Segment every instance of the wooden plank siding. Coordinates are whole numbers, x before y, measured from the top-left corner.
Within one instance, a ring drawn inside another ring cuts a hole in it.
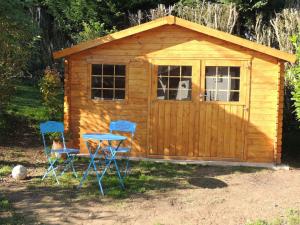
[[[231,160],[238,161],[267,162],[280,161],[281,135],[282,99],[280,98],[282,81],[280,77],[282,71],[276,59],[243,47],[184,28],[174,25],[165,25],[153,29],[83,51],[68,57],[68,75],[65,82],[65,123],[71,131],[75,146],[79,147],[83,153],[87,151],[85,144],[81,138],[82,134],[88,132],[108,132],[108,127],[111,120],[126,119],[137,123],[137,130],[133,145],[132,156],[139,156],[159,158]],[[199,95],[203,90],[203,66],[200,62],[215,60],[230,62],[241,62],[249,70],[245,75],[245,85],[240,87],[245,90],[244,94],[246,101],[242,104],[212,104],[201,101]],[[176,101],[159,101],[154,104],[153,94],[156,90],[153,65],[161,60],[171,60],[180,65],[185,61],[193,62],[193,88],[192,92],[193,100],[188,102]],[[103,101],[91,99],[91,63],[126,64],[126,99],[122,101]]]
[[[276,123],[278,107],[278,81],[279,77],[277,60],[261,56],[260,58],[254,57],[252,61],[250,100],[250,107],[247,141],[247,161],[268,162],[274,162],[274,146],[276,139]]]

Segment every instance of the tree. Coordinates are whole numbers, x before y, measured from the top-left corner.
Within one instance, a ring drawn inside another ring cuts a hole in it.
[[[16,0],[12,0],[8,1],[2,1],[0,5],[0,50],[1,48],[0,55],[0,113],[3,113],[5,107],[9,101],[10,96],[13,91],[13,85],[12,81],[16,78],[24,75],[24,71],[26,71],[28,60],[30,57],[31,51],[34,47],[34,43],[37,37],[36,34],[36,30],[33,23],[31,19],[25,12],[25,7],[22,1]]]
[[[43,99],[43,103],[46,108],[47,108],[49,121],[50,120],[61,120],[62,118],[63,106],[63,88],[61,80],[59,73],[56,69],[52,69],[49,67],[47,67],[44,72],[44,75],[41,80],[39,85],[40,87],[40,91]]]
[[[291,38],[292,42],[295,47],[296,51],[297,60],[295,64],[287,70],[287,76],[295,78],[290,82],[294,82],[293,83],[294,90],[292,92],[292,99],[294,102],[295,112],[297,120],[300,121],[300,33],[296,35],[295,35]]]

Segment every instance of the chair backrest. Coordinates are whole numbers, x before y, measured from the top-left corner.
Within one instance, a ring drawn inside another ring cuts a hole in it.
[[[136,123],[130,121],[122,120],[118,120],[116,121],[111,121],[109,128],[111,133],[114,131],[117,131],[131,133],[131,140],[130,145],[132,145],[133,138],[136,130]]]
[[[63,147],[66,148],[64,134],[64,124],[62,122],[52,121],[46,121],[48,122],[41,123],[40,126],[40,131],[42,135],[43,142],[45,150],[46,151],[47,151],[47,147],[46,143],[45,134],[54,133],[59,133],[61,134],[61,138],[63,143]]]
[[[52,121],[46,121],[48,122],[41,123],[40,126],[40,130],[42,134],[58,132],[63,133],[64,131],[64,124],[62,122]]]

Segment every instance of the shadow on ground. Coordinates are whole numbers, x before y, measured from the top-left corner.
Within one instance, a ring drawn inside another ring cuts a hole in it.
[[[300,168],[300,131],[298,130],[291,130],[293,131],[288,131],[283,133],[282,155],[282,161],[283,163],[295,168]]]

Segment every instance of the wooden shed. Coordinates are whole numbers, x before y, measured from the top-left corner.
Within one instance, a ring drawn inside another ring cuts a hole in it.
[[[284,69],[284,62],[295,62],[296,56],[249,41],[235,36],[172,16],[168,16],[70,47],[54,53],[54,59],[65,57],[65,84],[64,121],[66,129],[71,131],[75,147],[80,147],[83,152],[87,151],[81,136],[87,132],[108,132],[109,121],[121,119],[137,122],[137,129],[133,147],[132,156],[140,157],[170,159],[219,160],[255,162],[280,162],[281,158]]]

